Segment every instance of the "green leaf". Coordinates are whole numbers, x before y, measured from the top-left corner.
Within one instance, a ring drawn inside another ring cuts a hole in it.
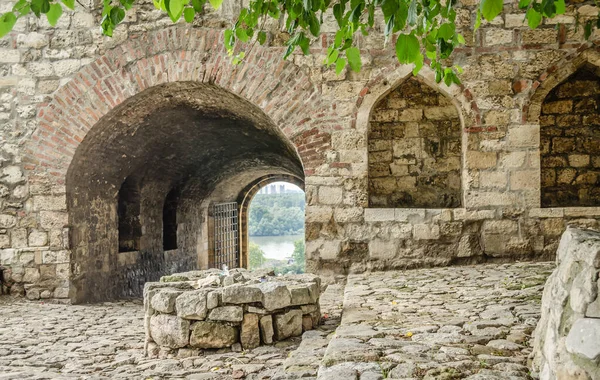
[[[62,7],[59,3],[55,3],[51,5],[50,4],[50,8],[46,14],[48,21],[51,26],[55,26],[63,12]]]
[[[340,57],[336,62],[336,66],[335,71],[336,69],[336,74],[338,75],[342,72],[346,65],[346,63],[347,63],[345,58]]]
[[[4,36],[10,32],[14,26],[17,20],[17,18],[13,12],[8,12],[0,16],[0,38]]]
[[[192,0],[192,5],[196,13],[202,13],[204,8],[204,3],[205,5],[206,0]]]
[[[68,8],[72,10],[74,10],[75,4],[75,0],[61,0],[64,5]]]
[[[564,14],[566,10],[566,7],[565,0],[558,0],[555,2],[556,10],[556,14],[559,15]]]
[[[328,54],[325,62],[327,65],[328,66],[335,62],[338,60],[339,52],[339,50],[330,48],[331,50]]]
[[[481,25],[481,13],[480,9],[478,9],[476,15],[476,20],[474,26],[474,31],[477,31]]]
[[[25,0],[20,0],[14,5],[12,10],[20,15],[24,15],[29,13],[31,9],[30,6],[29,2]]]
[[[257,39],[260,45],[263,45],[265,43],[267,35],[266,36],[266,32],[262,31],[261,30],[258,34]]]
[[[420,45],[417,37],[412,34],[400,34],[396,43],[396,54],[398,59],[400,63],[405,64],[413,63],[417,58],[420,54]]]
[[[38,18],[42,13],[44,14],[48,12],[50,8],[50,5],[48,0],[32,0],[31,3],[31,9]]]
[[[135,0],[120,0],[121,5],[127,10],[131,9],[133,5],[133,1]]]
[[[398,4],[396,0],[384,0],[381,6],[381,9],[384,15],[385,19],[387,19],[396,13],[398,9]]]
[[[526,9],[529,5],[531,2],[531,0],[519,0],[518,7],[521,9]]]
[[[226,29],[224,32],[224,43],[227,50],[230,51],[233,49],[233,45],[235,41],[233,31],[230,29]]]
[[[320,33],[320,24],[314,13],[308,18],[309,24],[309,29],[310,31],[313,36],[318,37]]]
[[[464,38],[465,37],[461,35],[463,34],[458,33],[460,34],[457,34],[457,40],[459,44],[464,45],[466,42]]]
[[[235,31],[236,37],[241,41],[245,43],[248,42],[249,38],[245,29],[241,28],[236,28]]]
[[[113,25],[118,25],[125,17],[125,12],[122,8],[116,7],[114,7],[110,12],[110,19]]]
[[[223,1],[224,0],[209,0],[209,1],[211,5],[214,9],[219,9]]]
[[[408,9],[407,21],[409,25],[413,26],[416,25],[417,19],[417,2],[416,0],[412,0]]]
[[[184,14],[184,18],[187,23],[189,23],[193,22],[195,15],[196,12],[195,12],[194,8],[188,8],[190,7],[186,8],[185,7],[183,14]]]
[[[451,40],[454,35],[455,31],[455,27],[454,24],[449,23],[445,23],[440,26],[438,30],[437,37],[445,39],[447,41]]]
[[[528,22],[529,28],[533,29],[537,28],[540,24],[542,19],[542,14],[537,11],[533,8],[529,8],[529,9],[526,14],[526,18]]]
[[[360,72],[360,70],[362,66],[359,49],[355,47],[351,47],[346,50],[346,56],[348,60],[348,63],[353,71],[358,72]]]
[[[185,5],[183,0],[165,0],[165,6],[167,10],[167,12],[173,23],[175,23],[180,19],[183,12],[184,6]]]
[[[415,66],[413,70],[413,75],[417,75],[423,66],[424,64],[424,59],[422,54],[420,54],[416,57],[415,62]]]
[[[309,52],[310,43],[309,39],[303,35],[302,35],[299,40],[298,44],[302,50],[305,55],[308,55],[310,51]]]
[[[333,13],[336,20],[338,24],[338,26],[342,27],[343,13],[344,9],[342,8],[341,4],[337,3],[339,4],[335,4],[333,8]]]
[[[483,16],[486,20],[491,21],[501,13],[503,9],[503,0],[481,0],[480,6],[481,12]]]

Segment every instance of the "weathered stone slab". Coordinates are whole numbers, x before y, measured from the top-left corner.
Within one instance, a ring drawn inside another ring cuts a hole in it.
[[[161,290],[154,295],[151,300],[151,304],[152,308],[160,312],[165,313],[170,313],[174,311],[176,298],[182,293],[180,291],[170,290]]]
[[[242,284],[235,284],[228,286],[224,287],[222,291],[222,299],[223,303],[228,304],[235,304],[254,303],[262,301],[263,294],[261,289],[255,287],[245,286]]]
[[[600,319],[592,318],[579,318],[573,325],[566,339],[566,348],[569,353],[578,355],[594,361],[600,357]]]
[[[196,320],[203,320],[207,314],[207,290],[199,290],[197,291],[185,292],[177,297],[176,302],[176,307],[177,315],[181,318]]]
[[[273,328],[273,320],[271,315],[265,315],[260,318],[260,331],[263,344],[272,344],[273,342],[274,331]]]
[[[302,310],[291,310],[285,313],[274,315],[274,332],[276,340],[282,340],[294,336],[300,336],[302,333]]]
[[[161,314],[151,316],[150,323],[150,335],[155,342],[161,346],[172,348],[176,348],[185,347],[188,343],[190,322],[173,315]]]
[[[238,338],[238,333],[237,328],[219,323],[203,321],[199,321],[191,325],[190,346],[198,348],[221,348],[228,347],[237,342]]]
[[[240,340],[241,344],[244,349],[252,349],[258,347],[260,343],[259,317],[255,314],[248,313],[244,315],[243,320],[241,325]]]
[[[243,311],[242,307],[238,306],[222,306],[211,310],[208,318],[211,320],[220,321],[237,322],[241,322],[243,318]]]

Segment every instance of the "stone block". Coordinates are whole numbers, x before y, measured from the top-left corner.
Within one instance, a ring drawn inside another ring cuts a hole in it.
[[[190,322],[173,315],[163,314],[152,315],[150,319],[150,335],[155,342],[161,346],[172,348],[179,348],[188,345],[189,339]]]
[[[327,223],[332,219],[333,215],[333,211],[332,207],[328,206],[306,206],[306,222],[309,223],[314,222],[323,223]]]
[[[239,304],[261,302],[263,294],[260,289],[253,287],[249,287],[242,284],[235,284],[230,286],[224,287],[222,291],[222,299],[223,303],[230,304]]]
[[[545,102],[542,106],[542,112],[545,114],[566,114],[572,112],[573,104],[572,100],[561,100],[559,101],[549,102]]]
[[[413,236],[415,240],[434,240],[440,238],[440,229],[439,225],[435,224],[416,224],[413,228]]]
[[[38,214],[40,214],[40,224],[42,228],[46,229],[63,228],[68,225],[68,215],[66,212],[48,211],[42,211]]]
[[[508,146],[516,148],[526,148],[539,149],[539,143],[540,129],[538,125],[511,125],[508,130],[507,137]]]
[[[303,305],[313,303],[317,301],[312,298],[309,290],[310,289],[303,285],[294,286],[296,285],[287,285],[291,295],[291,306],[298,305]]]
[[[286,286],[280,283],[270,282],[265,282],[254,286],[261,290],[262,294],[262,302],[263,306],[266,310],[271,311],[284,308],[290,306],[292,301],[290,292]]]
[[[57,196],[35,195],[33,198],[33,207],[34,211],[62,211],[67,209],[66,204],[66,195]]]
[[[207,305],[207,295],[208,291],[204,289],[184,292],[177,297],[175,302],[177,314],[180,318],[195,320],[203,320],[207,315],[208,310]],[[160,293],[159,293],[153,297],[153,300]]]
[[[510,175],[510,186],[511,190],[538,190],[540,186],[539,185],[539,171],[531,170],[523,170],[519,171],[513,172]]]
[[[271,315],[265,315],[260,318],[260,330],[262,342],[265,344],[272,344],[273,342],[274,331],[273,328],[273,320]]]
[[[46,246],[48,243],[48,236],[47,232],[38,230],[33,230],[29,233],[28,240],[28,245],[31,247],[37,247]]]
[[[466,162],[468,168],[475,169],[487,169],[495,167],[497,162],[497,153],[493,152],[467,151]]]
[[[600,358],[600,319],[592,318],[581,318],[576,320],[570,330],[565,342],[567,351],[572,354],[574,354],[586,359],[594,361]]]
[[[152,308],[162,313],[172,313],[175,309],[175,305],[177,297],[181,294],[181,291],[178,291],[170,289],[166,289],[158,292],[153,296],[151,300],[151,304]]]
[[[260,344],[259,316],[255,314],[248,313],[244,315],[241,326],[240,337],[240,342],[245,350],[250,349],[257,348]]]
[[[395,217],[395,209],[391,208],[364,208],[364,218],[365,222],[375,222],[390,221],[394,221]]]
[[[216,321],[241,322],[243,318],[243,310],[241,306],[223,306],[212,309],[208,315],[208,319]]]
[[[485,31],[485,46],[492,46],[499,45],[508,44],[512,43],[513,39],[513,31],[509,30],[494,28],[490,28]]]
[[[394,240],[390,241],[381,240],[377,239],[374,239],[369,242],[369,254],[370,258],[379,260],[388,259],[395,257],[397,253],[398,247],[398,241]]]
[[[238,333],[237,328],[219,323],[203,321],[193,323],[191,326],[190,343],[191,346],[196,348],[215,349],[229,347],[238,341]]]
[[[572,154],[568,156],[568,158],[569,164],[573,167],[582,167],[589,166],[590,164],[590,156],[588,155],[576,154]]]
[[[329,205],[337,205],[342,203],[343,197],[343,189],[338,187],[329,187],[321,186],[318,193],[319,199],[319,203]]]
[[[334,218],[338,223],[359,222],[363,221],[363,209],[358,207],[351,207],[347,208],[334,208]]]
[[[498,234],[507,235],[516,234],[518,231],[518,225],[517,221],[509,220],[484,220],[482,229],[484,234]]]
[[[282,314],[274,314],[274,335],[276,340],[282,340],[291,337],[298,336],[302,336],[302,310],[294,309]]]
[[[426,119],[431,120],[445,120],[454,118],[458,118],[458,111],[454,105],[447,105],[449,106],[437,107],[429,107],[425,108],[424,113]]]

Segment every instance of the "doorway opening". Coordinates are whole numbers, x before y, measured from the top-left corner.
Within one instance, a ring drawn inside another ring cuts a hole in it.
[[[249,269],[273,269],[277,274],[294,273],[304,273],[305,265],[304,221],[305,211],[305,195],[303,189],[292,183],[280,181],[264,184],[252,199],[249,207],[247,228],[248,228],[249,243],[248,250],[249,255],[248,264]]]

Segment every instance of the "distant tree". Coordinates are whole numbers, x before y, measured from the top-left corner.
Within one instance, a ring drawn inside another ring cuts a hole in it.
[[[250,236],[274,236],[302,234],[304,230],[304,221],[305,199],[304,194],[300,193],[294,193],[292,194],[259,194],[254,197],[250,206],[248,227]]]
[[[303,239],[294,242],[294,251],[292,255],[292,259],[294,260],[294,264],[298,266],[298,268],[301,268],[301,271],[296,273],[304,273],[305,269],[305,264],[306,260],[305,255],[305,244]]]
[[[256,243],[250,242],[249,247],[249,269],[257,269],[262,267],[266,261],[265,254],[264,252]]]
[[[275,268],[275,272],[278,274],[294,273],[299,274],[305,272],[305,245],[304,240],[298,240],[294,242],[294,251],[292,255],[291,261],[288,265],[279,268]]]

